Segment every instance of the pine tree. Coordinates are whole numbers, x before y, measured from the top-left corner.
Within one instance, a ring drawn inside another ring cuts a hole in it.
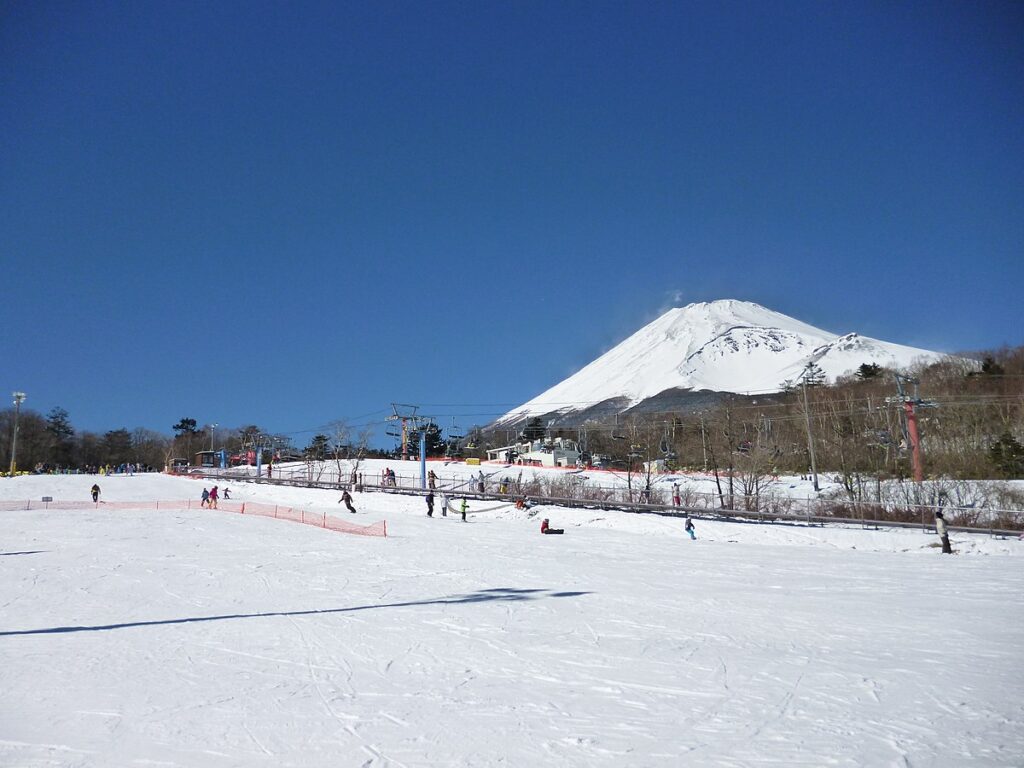
[[[442,436],[441,428],[435,423],[431,421],[422,426],[417,430],[412,431],[409,436],[409,449],[411,454],[418,454],[419,446],[419,436],[422,431],[425,435],[426,456],[441,456],[445,455],[447,448],[447,443]]]
[[[805,372],[803,375],[803,379],[808,387],[815,387],[824,384],[826,380],[826,376],[823,370],[814,362],[809,362],[805,368]]]
[[[75,431],[70,422],[68,413],[64,408],[54,407],[46,417],[46,431],[51,437],[53,444],[52,456],[55,463],[64,466],[70,465],[73,449],[73,438]]]
[[[1024,476],[1024,447],[1007,430],[992,445],[989,451],[989,458],[998,470],[1008,479]]]
[[[317,434],[312,439],[309,445],[303,450],[303,454],[306,459],[318,460],[322,460],[326,458],[331,454],[330,439],[327,435],[321,434]]]
[[[864,380],[876,378],[881,374],[882,368],[878,364],[872,363],[862,363],[859,367],[856,373],[857,378]]]

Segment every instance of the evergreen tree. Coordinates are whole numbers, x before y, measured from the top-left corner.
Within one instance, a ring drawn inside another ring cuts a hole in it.
[[[104,436],[101,444],[102,462],[115,466],[124,463],[128,463],[133,460],[132,437],[127,429],[122,428],[117,430],[108,431]]]
[[[70,422],[68,413],[64,408],[54,407],[46,417],[46,430],[52,441],[52,458],[55,464],[66,466],[72,462],[73,442],[75,431]]]
[[[185,417],[172,427],[176,434],[175,444],[177,450],[183,450],[186,458],[191,462],[192,460],[192,441],[194,436],[198,434],[197,423],[195,419]]]
[[[802,377],[808,387],[813,387],[820,386],[826,382],[826,376],[823,370],[814,362],[810,362],[805,368],[805,372]]]
[[[882,368],[878,364],[870,363],[862,363],[859,367],[856,373],[857,378],[864,380],[876,378],[881,374]]]
[[[317,434],[312,439],[309,445],[304,449],[303,454],[306,459],[317,460],[323,460],[331,455],[330,439],[327,435],[321,434]]]
[[[1007,478],[1015,478],[1024,476],[1024,447],[1007,430],[993,444],[989,451],[989,458],[998,470]]]
[[[409,448],[410,454],[418,455],[419,447],[419,438],[421,430],[425,435],[426,456],[441,456],[445,455],[447,448],[447,443],[442,436],[441,428],[435,422],[429,422],[418,429],[411,431],[409,435]]]
[[[986,356],[983,360],[981,370],[981,375],[1004,375],[1005,371],[1003,367],[998,363],[997,363],[992,356]]]

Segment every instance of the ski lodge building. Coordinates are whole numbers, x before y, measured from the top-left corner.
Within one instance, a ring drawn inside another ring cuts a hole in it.
[[[488,461],[507,464],[518,463],[525,465],[552,467],[577,467],[581,454],[578,444],[571,439],[559,438],[516,443],[512,445],[487,450]]]

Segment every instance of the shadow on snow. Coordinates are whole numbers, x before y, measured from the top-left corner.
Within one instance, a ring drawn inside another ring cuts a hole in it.
[[[591,594],[583,591],[565,592],[554,592],[542,589],[491,588],[477,591],[472,593],[441,598],[371,605],[356,606],[345,608],[221,615],[160,620],[141,621],[89,626],[71,626],[24,630],[0,631],[0,637],[26,635],[71,633],[90,631],[104,631],[140,627],[181,624],[252,618],[310,616],[352,612],[382,608],[394,608],[427,605],[444,605],[504,601],[520,601],[546,597],[575,597]]]

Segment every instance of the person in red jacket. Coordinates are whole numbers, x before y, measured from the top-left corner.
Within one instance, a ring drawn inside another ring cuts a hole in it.
[[[549,527],[549,520],[545,518],[542,521],[540,530],[542,534],[564,534],[564,529],[558,529]]]

